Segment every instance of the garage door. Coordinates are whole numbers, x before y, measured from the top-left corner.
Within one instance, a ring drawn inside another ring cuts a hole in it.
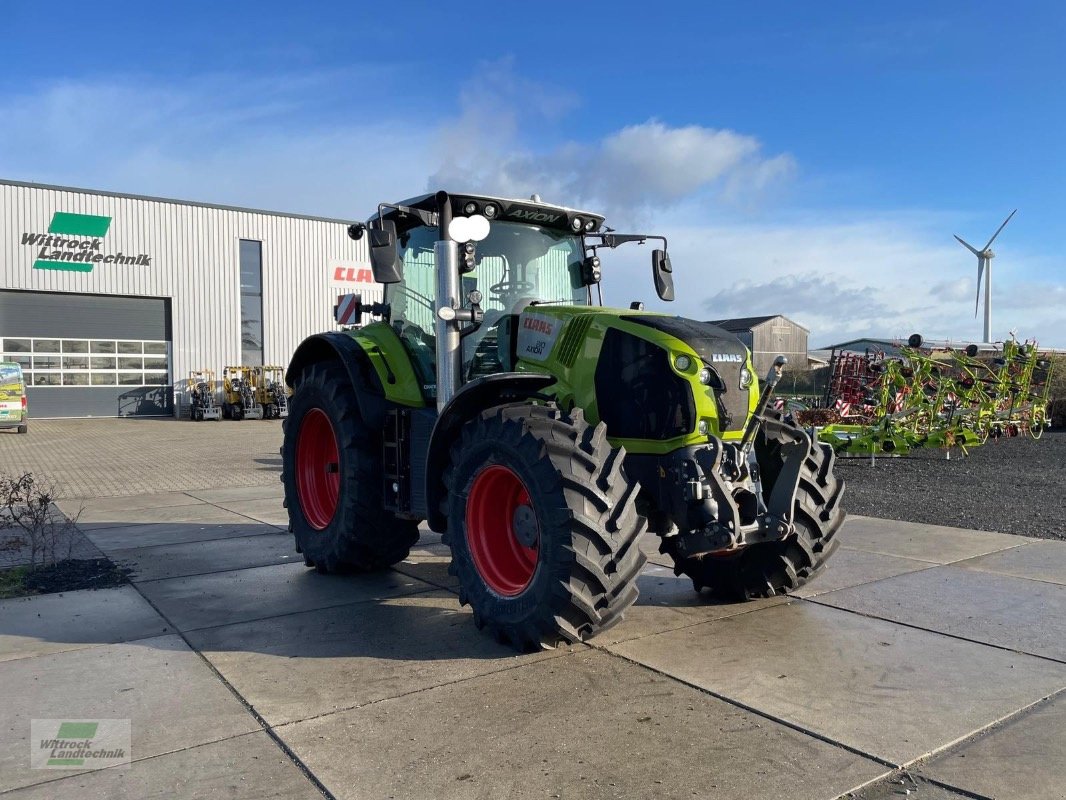
[[[172,383],[170,353],[171,331],[170,299],[144,298],[0,290],[0,360],[19,362],[24,368],[31,417],[151,416],[171,414]]]

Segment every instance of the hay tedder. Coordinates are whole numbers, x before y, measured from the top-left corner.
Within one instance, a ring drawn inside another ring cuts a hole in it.
[[[216,401],[215,378],[215,373],[209,369],[190,372],[187,383],[190,400],[190,417],[193,421],[218,420],[222,419],[222,410]]]
[[[971,345],[964,350],[924,347],[922,337],[915,333],[900,350],[901,356],[889,358],[882,353],[838,353],[834,356],[825,405],[836,410],[839,420],[820,429],[819,439],[832,445],[838,453],[859,454],[883,453],[904,454],[918,447],[967,448],[985,443],[990,438],[1024,435],[1039,438],[1050,423],[1048,415],[1051,363],[1040,356],[1036,341],[1019,342],[1013,337],[994,350]]]
[[[382,203],[370,221],[349,226],[350,237],[367,242],[374,279],[384,286],[383,302],[358,306],[356,327],[314,335],[299,345],[285,376],[293,390],[282,449],[285,498],[297,550],[319,572],[380,570],[407,557],[422,521],[444,536],[462,603],[472,606],[474,623],[521,650],[586,639],[617,623],[638,596],[637,580],[647,559],[639,541],[646,530],[658,535],[660,550],[700,589],[731,600],[767,596],[795,590],[817,575],[837,545],[843,483],[834,474],[834,452],[769,406],[785,360],[779,357],[760,391],[748,350],[735,336],[711,324],[645,311],[638,301],[625,310],[602,307],[600,254],[626,243],[661,242],[652,254],[652,275],[659,298],[674,299],[672,268],[663,236],[615,233],[598,214],[526,200],[438,192],[396,204]]]

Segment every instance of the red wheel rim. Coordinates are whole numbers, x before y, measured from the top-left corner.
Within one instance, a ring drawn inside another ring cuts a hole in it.
[[[485,583],[497,594],[510,597],[520,594],[529,585],[536,570],[539,556],[539,527],[527,489],[519,477],[509,468],[499,465],[492,465],[481,470],[475,477],[468,496],[466,510],[467,541],[474,564]]]
[[[338,503],[340,478],[339,469],[339,449],[333,427],[327,414],[319,408],[313,408],[304,418],[300,426],[297,437],[295,475],[301,511],[309,525],[316,530],[322,530],[328,526],[334,517]]]

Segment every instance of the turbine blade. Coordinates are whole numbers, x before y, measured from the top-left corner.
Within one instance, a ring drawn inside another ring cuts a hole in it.
[[[975,255],[980,256],[980,252],[972,246],[957,235],[954,235],[954,238]]]
[[[977,290],[975,302],[975,319],[977,318],[980,301],[981,287],[981,283],[985,262],[984,258],[979,257],[978,268]]]
[[[1018,209],[1013,210],[993,235],[983,249],[983,250],[987,250],[991,245],[994,240],[999,234],[1014,215]]]

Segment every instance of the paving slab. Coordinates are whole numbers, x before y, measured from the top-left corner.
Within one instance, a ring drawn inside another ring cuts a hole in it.
[[[896,773],[856,792],[845,795],[850,800],[900,800],[905,797],[909,800],[973,800],[973,796],[931,782],[919,776],[908,773],[901,774]]]
[[[938,757],[919,769],[922,774],[979,795],[1016,800],[1062,800],[1066,795],[1066,696],[1060,695],[1047,703],[1010,721],[980,737]]]
[[[279,498],[284,498],[284,489],[279,481],[268,485],[210,489],[195,489],[185,492],[190,496],[210,503]]]
[[[997,574],[945,566],[899,576],[870,584],[820,595],[817,602],[859,613],[1044,657],[1066,662],[1066,586],[1034,581]]]
[[[189,633],[189,640],[272,726],[354,707],[464,679],[566,654],[570,647],[520,656],[475,628],[469,609],[461,609],[455,595],[445,590],[386,599],[376,603],[358,603]]]
[[[133,509],[109,509],[99,510],[87,506],[78,518],[78,527],[86,531],[134,525],[149,524],[181,523],[242,524],[249,520],[244,516],[211,504],[198,502],[194,504]]]
[[[252,536],[278,533],[280,528],[263,523],[256,523],[242,517],[238,524],[170,523],[135,525],[99,530],[90,530],[85,533],[95,545],[105,552],[132,548]]]
[[[931,568],[937,565],[930,562],[841,547],[829,559],[824,570],[812,581],[792,594],[797,597],[813,597],[841,589],[865,584],[902,574]]]
[[[294,763],[265,732],[257,732],[134,762],[128,769],[105,769],[64,778],[15,791],[8,796],[14,800],[66,800],[70,798],[93,797],[114,800],[144,800],[148,798],[223,798],[229,800],[259,800],[265,798],[304,800],[321,800],[322,795]],[[63,773],[51,772],[53,778]]]
[[[53,770],[30,769],[30,719],[130,719],[132,727],[132,756],[140,759],[261,729],[254,718],[194,652],[176,634],[128,643],[115,644],[0,663],[0,687],[17,687],[17,691],[5,691],[0,710],[0,791],[45,782],[57,777]]]
[[[96,645],[153,637],[173,632],[167,624],[133,587],[124,586],[108,589],[75,591],[4,600],[0,600],[0,661],[5,661],[90,647]]]
[[[944,564],[1008,549],[1029,542],[1028,538],[1000,533],[969,530],[942,526],[880,519],[850,514],[838,534],[843,547]]]
[[[241,568],[296,562],[302,564],[302,557],[295,552],[292,534],[278,532],[273,528],[269,528],[273,533],[259,535],[146,547],[109,550],[109,556],[115,563],[133,570],[131,580],[135,582],[224,571]]]
[[[903,765],[938,750],[1066,686],[1066,668],[1057,663],[870,618],[799,599],[788,604],[614,645],[609,649],[659,671],[894,764]]]
[[[675,576],[671,568],[649,562],[636,582],[640,593],[636,603],[627,610],[623,621],[590,641],[593,646],[601,647],[619,642],[692,626],[708,621],[750,612],[789,601],[784,596],[741,603],[725,603],[712,600],[709,595],[696,593],[689,578]]]
[[[832,798],[887,772],[883,766],[730,705],[698,691],[601,652],[583,652],[463,681],[367,706],[280,727],[276,731],[337,798],[395,797],[410,798],[682,798]]]
[[[248,518],[274,525],[287,528],[289,521],[287,511],[282,504],[282,497],[272,496],[267,498],[224,501],[214,501],[216,506]]]
[[[70,518],[81,511],[85,515],[101,513],[127,512],[139,510],[195,505],[200,504],[200,500],[182,492],[166,492],[122,497],[92,497],[64,499],[57,501],[56,505]]]
[[[1066,585],[1066,542],[1043,540],[1037,540],[1015,548],[959,562],[953,565],[963,568],[996,573]]]
[[[307,568],[301,563],[277,565],[139,583],[138,588],[179,630],[185,631],[364,601],[371,601],[433,589],[428,584],[392,571],[360,575],[321,575]]]

